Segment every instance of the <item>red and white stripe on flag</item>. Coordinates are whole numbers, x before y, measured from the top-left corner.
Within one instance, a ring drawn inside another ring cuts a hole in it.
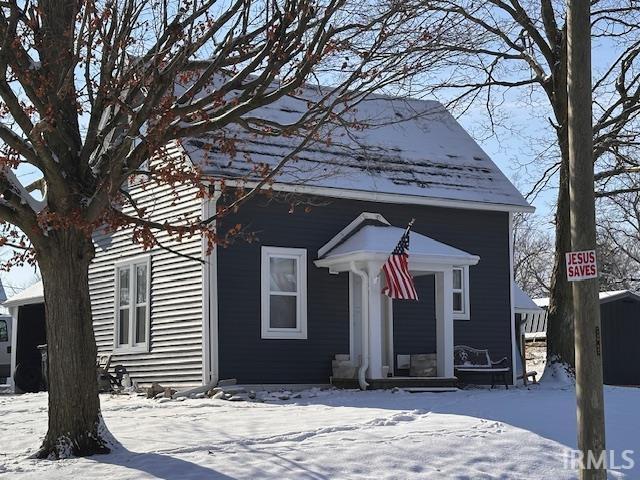
[[[410,226],[405,232],[400,241],[385,263],[382,268],[386,278],[386,286],[383,288],[382,293],[393,299],[418,300],[418,298],[413,278],[409,272],[408,263],[408,257]]]

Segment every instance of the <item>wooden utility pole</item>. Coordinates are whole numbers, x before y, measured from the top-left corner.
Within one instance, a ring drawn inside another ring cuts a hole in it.
[[[571,242],[573,251],[595,250],[596,244],[592,112],[590,0],[567,0],[568,46],[568,108],[570,192],[571,226]],[[573,297],[575,330],[576,382],[578,438],[578,447],[583,455],[583,467],[580,471],[580,479],[585,480],[606,480],[606,467],[598,461],[603,458],[605,446],[605,432],[602,363],[600,333],[600,311],[598,278],[573,282]]]

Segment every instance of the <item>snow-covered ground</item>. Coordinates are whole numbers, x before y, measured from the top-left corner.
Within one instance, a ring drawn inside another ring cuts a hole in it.
[[[553,383],[543,386],[505,390],[472,389],[451,393],[432,393],[333,391],[307,391],[298,399],[260,403],[202,399],[160,402],[136,397],[102,396],[102,406],[107,425],[122,444],[113,454],[56,462],[31,460],[27,456],[34,451],[46,429],[46,395],[0,396],[0,477],[32,479],[211,479],[484,479],[576,479],[576,472],[565,466],[565,451],[575,446],[575,399],[572,387]],[[611,478],[640,479],[640,389],[606,387],[607,424],[607,447],[615,451],[617,461],[622,450],[634,450],[635,468],[611,472]]]

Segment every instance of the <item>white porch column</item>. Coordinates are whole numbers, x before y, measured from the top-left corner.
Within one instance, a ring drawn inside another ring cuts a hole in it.
[[[453,377],[454,373],[453,358],[454,337],[453,332],[453,298],[452,289],[453,285],[452,268],[439,272],[435,273],[436,309],[437,367],[437,375],[441,377]]]
[[[377,379],[382,378],[383,352],[383,329],[382,314],[384,306],[383,301],[381,278],[379,275],[381,265],[377,262],[368,262],[369,284],[369,366],[367,372],[367,378]]]

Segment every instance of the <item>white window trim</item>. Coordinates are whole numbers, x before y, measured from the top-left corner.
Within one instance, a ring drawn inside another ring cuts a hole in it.
[[[123,353],[142,353],[150,351],[150,321],[151,299],[151,255],[143,255],[116,262],[114,265],[114,339],[113,337],[114,350]],[[130,297],[134,299],[137,287],[134,265],[139,265],[146,262],[147,270],[147,285],[145,329],[145,343],[134,344],[135,336],[135,324],[134,319],[136,306],[136,302],[130,303],[129,327],[130,339],[130,343],[126,345],[119,343],[119,314],[120,310],[119,293],[119,279],[118,270],[124,267],[130,267],[130,288],[133,293]]]
[[[453,311],[453,318],[456,320],[470,320],[470,308],[469,273],[469,266],[454,266],[453,270],[462,270],[462,290],[454,289],[452,284],[452,294],[458,292],[462,293],[462,303],[463,311]]]
[[[307,339],[307,253],[306,249],[263,246],[261,252],[261,337],[264,339]],[[286,258],[296,258],[298,267],[297,272],[298,291],[297,296],[297,326],[295,329],[285,328],[270,328],[270,276],[269,272],[270,264],[270,257]]]

